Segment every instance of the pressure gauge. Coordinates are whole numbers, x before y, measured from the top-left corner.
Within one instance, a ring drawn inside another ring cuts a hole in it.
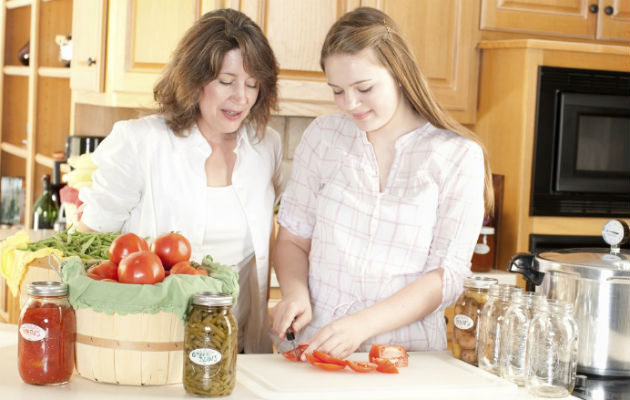
[[[628,238],[629,234],[629,230],[628,225],[624,222],[617,219],[613,219],[606,222],[602,230],[602,236],[605,242],[611,246],[611,253],[619,253],[619,245],[625,242]]]

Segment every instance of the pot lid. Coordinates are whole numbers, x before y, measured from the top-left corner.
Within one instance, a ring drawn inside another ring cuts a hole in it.
[[[626,249],[615,254],[611,254],[610,249],[600,248],[578,248],[576,249],[564,249],[544,252],[537,254],[536,258],[539,262],[541,271],[547,271],[551,269],[561,269],[579,273],[583,276],[597,279],[597,275],[616,276],[630,276],[630,253]]]

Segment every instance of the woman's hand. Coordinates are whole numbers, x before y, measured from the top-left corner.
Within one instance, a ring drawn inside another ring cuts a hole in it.
[[[304,352],[311,352],[316,349],[329,354],[335,358],[344,359],[352,354],[369,336],[366,336],[366,330],[364,324],[360,323],[356,316],[352,315],[333,321],[324,327],[308,340],[305,342],[310,345]]]
[[[292,326],[295,332],[299,331],[311,321],[312,317],[312,309],[308,296],[293,296],[281,300],[270,312],[272,330],[277,334],[279,338],[283,339],[288,328]]]

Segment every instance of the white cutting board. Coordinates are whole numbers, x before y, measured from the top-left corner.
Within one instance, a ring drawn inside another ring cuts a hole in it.
[[[517,386],[503,379],[454,358],[450,352],[419,352],[409,354],[409,366],[400,368],[399,374],[369,373],[357,373],[347,368],[341,371],[326,371],[318,369],[307,362],[290,362],[280,355],[262,354],[240,355],[237,360],[237,381],[263,399],[326,399],[342,398],[346,400],[355,399],[401,399],[405,398],[444,399],[507,399],[515,397]],[[368,353],[355,353],[349,359],[368,361]]]

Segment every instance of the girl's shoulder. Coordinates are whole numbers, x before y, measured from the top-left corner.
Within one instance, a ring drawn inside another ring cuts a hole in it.
[[[438,155],[452,160],[455,162],[463,158],[472,156],[475,157],[484,156],[481,147],[475,140],[463,136],[450,130],[437,128],[429,124],[421,138],[420,145],[430,147],[432,151]]]

